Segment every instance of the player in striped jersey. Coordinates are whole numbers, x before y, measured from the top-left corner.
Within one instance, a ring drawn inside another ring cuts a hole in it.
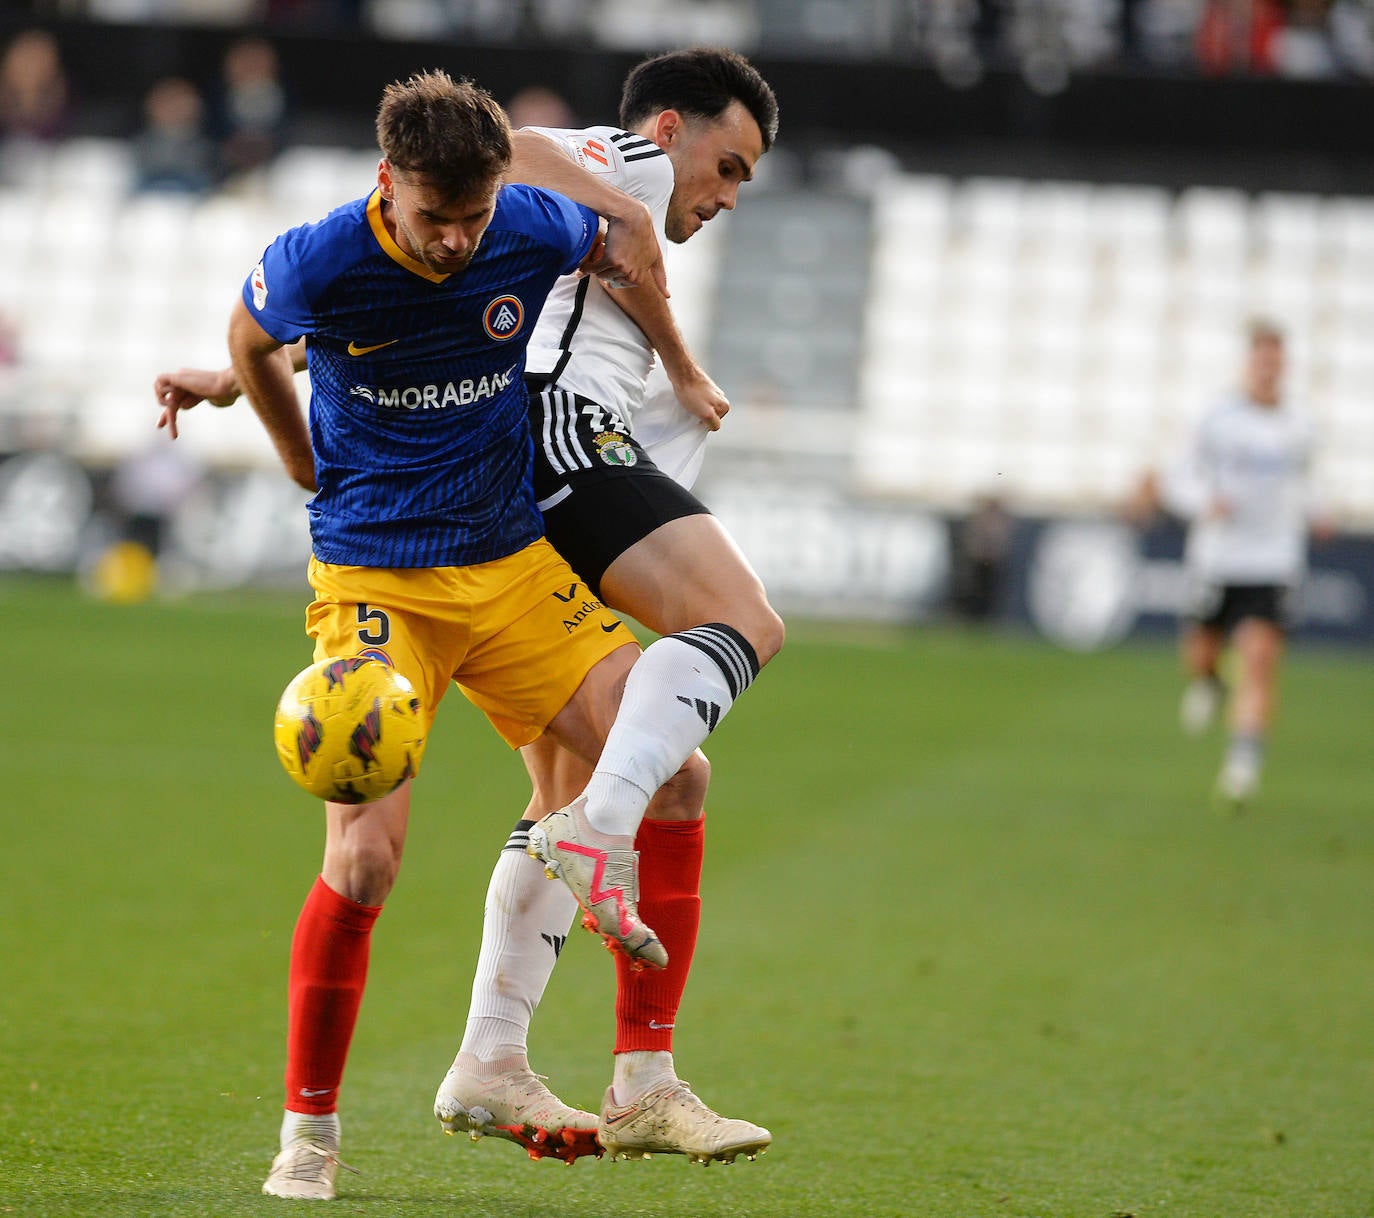
[[[650,285],[607,293],[586,277],[566,277],[552,293],[531,344],[531,426],[536,436],[536,482],[551,539],[575,552],[606,599],[668,637],[651,646],[633,712],[648,722],[677,711],[676,751],[696,746],[782,643],[782,626],[757,579],[714,518],[686,489],[700,465],[702,443],[729,408],[725,397],[690,355],[662,298]],[[662,234],[683,242],[722,207],[729,208],[776,132],[776,102],[753,68],[730,52],[698,50],[662,56],[637,67],[626,83],[619,128],[517,134],[513,175],[571,193],[603,213],[627,215],[626,198],[649,208]],[[701,1158],[728,1157],[767,1145],[767,1130],[716,1116],[675,1077],[671,1036],[697,936],[706,765],[699,753],[687,772],[661,794],[635,838],[644,871],[640,902],[670,956],[663,972],[638,972],[618,957],[616,1072],[601,1112],[602,1140],[626,1153],[677,1152]],[[546,738],[523,749],[536,792],[492,875],[470,1020],[461,1050],[435,1101],[445,1128],[497,1133],[565,1112],[550,1093],[527,1086],[526,1031],[577,906],[567,889],[543,882],[542,869],[522,853],[534,820],[574,798],[588,782],[590,769]],[[228,405],[237,393],[231,374],[184,369],[159,377],[158,395],[171,417],[202,398]],[[659,759],[622,806],[624,837],[671,757],[634,727],[621,747]],[[646,405],[646,376],[657,381]]]
[[[631,674],[612,738],[640,758],[652,758],[656,748],[637,725],[675,722],[679,747],[699,745],[783,643],[783,626],[757,577],[717,520],[688,489],[699,468],[705,439],[729,409],[728,400],[691,354],[662,295],[649,286],[617,288],[570,275],[552,291],[529,350],[530,424],[536,448],[534,485],[549,537],[602,599],[663,636],[648,647]],[[768,1133],[747,1121],[719,1118],[678,1079],[672,1054],[673,1030],[698,934],[704,821],[701,801],[659,801],[641,821],[643,804],[612,817],[589,816],[576,796],[604,780],[546,738],[522,750],[539,799],[559,811],[538,824],[518,823],[512,842],[527,834],[542,857],[563,868],[578,858],[557,845],[589,830],[633,838],[641,859],[641,913],[663,941],[670,963],[662,972],[637,971],[619,957],[614,1080],[602,1102],[598,1136],[612,1154],[679,1153],[707,1159],[767,1145]],[[683,243],[722,209],[730,209],[776,135],[777,107],[771,89],[748,62],[731,51],[699,48],[646,59],[626,77],[617,127],[517,132],[513,177],[545,185],[600,209],[620,190],[647,204],[663,237]],[[566,929],[577,908],[567,890],[543,883],[538,866],[509,849],[497,865],[487,903],[483,948],[464,1045],[435,1101],[438,1113],[492,1060],[523,1052],[527,1023],[555,961],[547,943]],[[651,792],[673,760],[648,765],[638,785]]]
[[[1187,462],[1165,481],[1168,505],[1191,521],[1185,560],[1192,580],[1193,604],[1182,637],[1182,657],[1189,679],[1179,713],[1184,728],[1195,735],[1205,731],[1217,715],[1226,694],[1217,670],[1227,641],[1233,642],[1239,666],[1230,709],[1230,737],[1217,783],[1218,796],[1235,809],[1247,804],[1257,792],[1265,743],[1276,705],[1277,680],[1293,595],[1305,572],[1308,529],[1324,534],[1328,529],[1316,508],[1309,483],[1312,437],[1307,418],[1283,399],[1284,336],[1274,323],[1257,319],[1249,328],[1248,352],[1241,389],[1218,402],[1201,420]]]

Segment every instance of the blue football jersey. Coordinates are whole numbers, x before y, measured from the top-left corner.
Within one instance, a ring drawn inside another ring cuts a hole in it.
[[[492,220],[471,263],[459,273],[435,273],[404,251],[384,227],[380,191],[339,208],[321,220],[290,230],[273,242],[244,285],[243,298],[251,314],[269,335],[285,344],[305,336],[311,391],[309,418],[318,490],[308,506],[315,556],[329,563],[381,567],[471,565],[505,557],[537,539],[544,531],[530,483],[531,449],[523,375],[527,343],[551,286],[580,263],[596,237],[597,215],[557,194],[515,184],[501,189]]]

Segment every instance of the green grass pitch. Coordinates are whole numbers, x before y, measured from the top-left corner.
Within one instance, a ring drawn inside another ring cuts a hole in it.
[[[896,633],[796,626],[787,649],[709,743],[714,766],[702,941],[677,1036],[678,1069],[710,1103],[770,1126],[775,1147],[757,1163],[702,1169],[670,1156],[643,1163],[531,1163],[510,1144],[444,1138],[429,1105],[461,1036],[489,865],[525,800],[522,767],[459,697],[444,704],[417,789],[406,868],[374,938],[372,975],[343,1095],[346,1174],[331,1214],[755,1218],[912,1215],[921,1218],[1312,1218],[1374,1215],[1374,796],[1370,655],[1294,650],[1260,805],[1239,820],[1214,815],[1206,799],[1221,743],[1180,737],[1174,657],[1163,645],[1071,656],[1026,639],[936,629]],[[319,862],[321,816],[276,767],[269,732],[277,692],[308,659],[300,597],[263,595],[117,608],[80,599],[62,583],[0,582],[7,651],[0,711],[0,1214],[105,1216],[272,1214],[301,1207],[259,1195],[279,1124],[286,955],[294,918]],[[612,966],[593,937],[571,938],[534,1028],[532,1061],[568,1100],[595,1107],[610,1075]]]

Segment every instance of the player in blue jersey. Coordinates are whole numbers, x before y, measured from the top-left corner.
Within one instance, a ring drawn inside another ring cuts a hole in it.
[[[547,734],[615,779],[590,797],[604,803],[641,799],[639,759],[603,753],[625,679],[639,653],[632,637],[545,541],[531,488],[523,351],[550,287],[564,273],[603,267],[596,213],[532,186],[500,187],[511,153],[505,114],[483,90],[430,72],[386,89],[376,124],[383,156],[373,194],[276,239],[252,273],[231,316],[229,343],[234,372],[293,479],[310,490],[312,602],[306,617],[317,655],[379,654],[411,680],[431,717],[450,681],[456,681],[511,745],[521,746]],[[338,1092],[366,977],[371,929],[398,872],[409,807],[409,783],[364,806],[327,803],[324,863],[299,918],[291,950],[285,1109],[280,1148],[263,1191],[282,1197],[332,1198],[339,1148]],[[603,881],[592,913],[608,943],[652,966],[667,963],[661,945],[636,914],[634,853],[618,841],[594,837],[582,843]],[[289,344],[304,336],[312,386],[308,424],[296,398]]]

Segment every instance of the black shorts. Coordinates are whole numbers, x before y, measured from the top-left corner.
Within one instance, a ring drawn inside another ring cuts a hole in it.
[[[1291,626],[1292,589],[1285,584],[1247,585],[1205,583],[1198,584],[1190,618],[1198,625],[1229,632],[1245,619],[1265,620],[1285,631]]]
[[[615,559],[661,526],[675,519],[710,512],[691,492],[659,470],[617,413],[578,395],[548,388],[530,392],[530,428],[534,442],[534,487],[548,539],[599,598],[601,577]]]

